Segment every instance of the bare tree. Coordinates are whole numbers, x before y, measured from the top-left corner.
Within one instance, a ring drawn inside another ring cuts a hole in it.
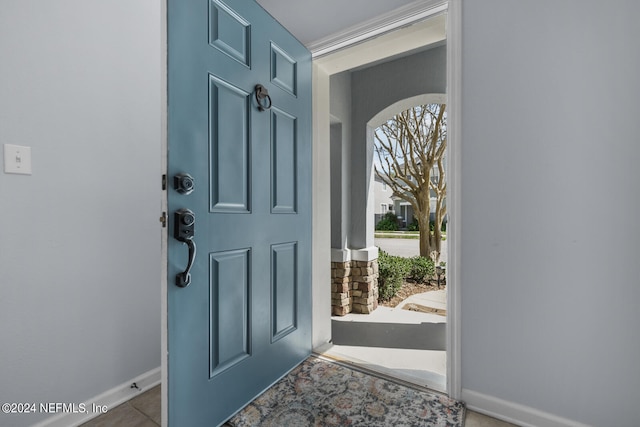
[[[445,202],[446,188],[444,157],[447,141],[445,104],[428,104],[411,108],[395,116],[376,130],[374,147],[377,158],[375,170],[377,176],[391,188],[395,196],[410,203],[418,222],[420,233],[420,256],[431,257],[432,252],[436,251],[436,261],[439,260],[441,243],[441,227],[447,211]],[[435,199],[435,217],[433,231],[430,226],[431,196],[433,192]]]

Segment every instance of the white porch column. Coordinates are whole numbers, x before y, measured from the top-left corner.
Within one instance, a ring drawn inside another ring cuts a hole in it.
[[[351,211],[350,248],[366,251],[362,253],[372,255],[375,251],[377,259],[377,251],[373,250],[374,244],[374,221],[375,201],[373,185],[373,176],[374,172],[373,165],[373,129],[367,126],[366,131],[356,126],[353,131],[351,159]]]
[[[330,139],[331,151],[330,155],[331,161],[331,237],[332,261],[337,261],[344,262],[349,257],[347,248],[349,224],[349,209],[350,205],[349,200],[350,195],[349,182],[349,170],[350,166],[349,161],[350,156],[349,149],[349,135],[345,135],[345,128],[341,123],[336,120],[332,120]],[[340,252],[335,260],[333,253]]]

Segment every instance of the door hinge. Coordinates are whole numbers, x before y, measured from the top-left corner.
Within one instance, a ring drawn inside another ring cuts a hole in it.
[[[167,190],[167,176],[168,175],[164,174],[162,176],[162,191]]]
[[[167,213],[165,212],[164,211],[159,219],[159,220],[161,223],[163,228],[166,228],[167,224]]]

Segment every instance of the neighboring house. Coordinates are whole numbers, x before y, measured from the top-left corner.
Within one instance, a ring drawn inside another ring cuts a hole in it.
[[[396,202],[393,197],[393,192],[381,179],[374,175],[374,190],[375,208],[374,212],[375,218],[374,224],[376,224],[389,212],[396,212],[395,207]]]
[[[415,219],[414,210],[409,202],[393,194],[390,189],[385,191],[390,192],[391,206],[398,219],[400,227],[404,228],[411,224]],[[387,187],[377,175],[374,175],[375,181],[374,185],[375,193],[375,204],[377,209],[385,205],[385,201],[383,199],[386,193],[380,191],[381,186]],[[430,213],[430,218],[434,220],[436,199],[434,190],[430,190],[431,194]],[[438,178],[437,164],[435,165],[431,172],[431,180],[435,182]],[[379,220],[378,217],[378,213],[376,210],[376,224]],[[414,182],[414,178],[410,176],[409,179]],[[446,203],[446,196],[445,198],[445,205]]]

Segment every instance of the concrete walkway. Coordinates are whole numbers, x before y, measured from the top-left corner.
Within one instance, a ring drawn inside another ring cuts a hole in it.
[[[401,308],[408,304],[415,304],[436,309],[446,310],[446,290],[438,290],[410,296],[394,308],[380,306],[372,313],[367,315],[351,313],[343,317],[332,316],[332,344],[320,350],[327,356],[355,363],[372,370],[423,386],[442,391],[446,390],[446,317],[437,314],[412,311]]]
[[[403,301],[398,305],[401,308],[405,307],[408,304],[415,304],[435,309],[446,310],[446,289],[441,289],[439,290],[433,291],[417,294],[412,295]]]

